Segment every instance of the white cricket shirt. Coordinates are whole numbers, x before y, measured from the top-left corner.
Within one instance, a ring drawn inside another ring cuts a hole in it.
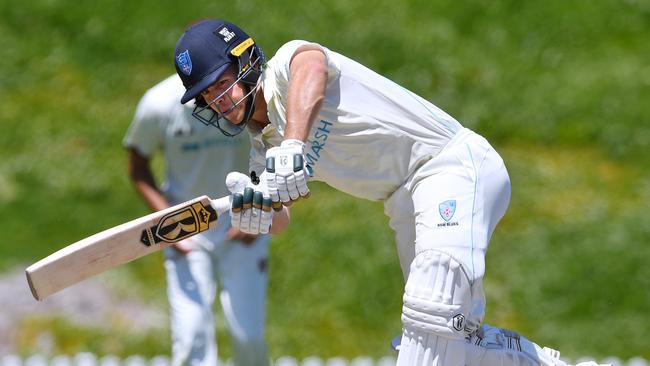
[[[406,89],[349,58],[321,46],[327,56],[328,66],[328,83],[322,109],[310,132],[305,150],[307,162],[314,170],[313,179],[323,181],[337,189],[357,197],[375,200],[384,200],[400,186],[406,183],[418,168],[437,154],[462,127],[456,120],[431,103]],[[260,133],[252,132],[253,144],[251,155],[251,168],[260,173],[263,168],[266,149],[280,144],[286,125],[286,105],[290,71],[288,66],[297,48],[310,42],[296,40],[284,44],[269,61],[263,74],[262,85],[271,123]]]
[[[224,136],[217,128],[204,125],[192,116],[194,105],[193,101],[182,106],[180,99],[185,90],[179,77],[175,74],[148,90],[138,104],[134,118],[123,141],[123,145],[128,148],[135,148],[141,155],[151,158],[157,152],[163,152],[165,163],[165,175],[162,190],[172,205],[206,194],[212,198],[217,198],[229,194],[225,184],[226,175],[233,170],[247,174],[250,145],[248,136],[241,134],[233,138]]]

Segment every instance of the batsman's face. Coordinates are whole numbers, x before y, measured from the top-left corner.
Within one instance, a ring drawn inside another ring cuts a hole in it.
[[[217,81],[207,88],[201,94],[210,107],[221,116],[233,124],[239,124],[244,120],[246,104],[244,101],[245,97],[245,91],[237,81],[237,76],[234,68],[230,68],[222,74]]]

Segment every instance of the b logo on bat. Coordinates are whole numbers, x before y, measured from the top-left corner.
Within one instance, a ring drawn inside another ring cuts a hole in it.
[[[210,227],[210,223],[217,220],[217,215],[211,205],[204,206],[201,202],[197,202],[165,215],[159,220],[158,224],[142,231],[140,240],[145,246],[149,246],[162,242],[175,243],[198,233],[208,230]]]

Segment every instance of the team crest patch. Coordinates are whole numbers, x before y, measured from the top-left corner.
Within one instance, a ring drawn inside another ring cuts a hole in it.
[[[444,222],[438,224],[439,227],[446,226],[458,226],[458,221],[450,222],[454,216],[456,210],[457,204],[456,200],[448,200],[439,204],[439,211],[440,215]]]
[[[456,200],[448,200],[439,204],[439,211],[442,218],[447,222],[449,222],[453,217],[455,213],[456,207]]]
[[[192,62],[188,50],[185,50],[185,51],[177,55],[176,60],[178,66],[181,71],[185,74],[189,76],[191,74],[192,68]]]

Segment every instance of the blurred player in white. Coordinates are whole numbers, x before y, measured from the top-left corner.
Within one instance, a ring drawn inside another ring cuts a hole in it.
[[[282,46],[266,64],[262,51],[247,34],[231,23],[215,19],[203,21],[187,29],[177,43],[175,54],[176,69],[187,90],[181,102],[197,101],[196,115],[230,136],[246,129],[253,140],[250,168],[267,184],[263,192],[275,201],[288,205],[309,195],[307,180],[319,180],[356,197],[383,201],[391,226],[395,230],[399,256],[406,282],[402,315],[403,331],[397,365],[430,365],[565,365],[557,352],[542,348],[513,332],[484,325],[485,299],[482,282],[485,270],[485,255],[492,232],[509,205],[510,181],[502,159],[484,138],[469,130],[433,104],[356,62],[321,45],[304,41],[291,41]],[[252,233],[249,221],[257,214],[245,207],[236,223]]]
[[[233,362],[240,366],[268,365],[267,347],[264,338],[267,277],[267,264],[269,236],[246,234],[230,226],[230,216],[220,217],[216,228],[183,241],[165,250],[165,262],[171,318],[172,344],[172,365],[213,366],[217,364],[217,351],[213,310],[217,289],[234,348]],[[233,139],[216,133],[214,129],[201,124],[192,115],[193,105],[182,105],[179,101],[185,90],[178,75],[173,75],[148,90],[138,104],[135,116],[123,142],[129,153],[129,172],[136,189],[152,210],[159,210],[204,194],[214,198],[229,194],[223,179],[232,170],[247,171],[249,143],[245,136]],[[164,159],[164,183],[160,188],[155,181],[150,161],[159,153]]]

